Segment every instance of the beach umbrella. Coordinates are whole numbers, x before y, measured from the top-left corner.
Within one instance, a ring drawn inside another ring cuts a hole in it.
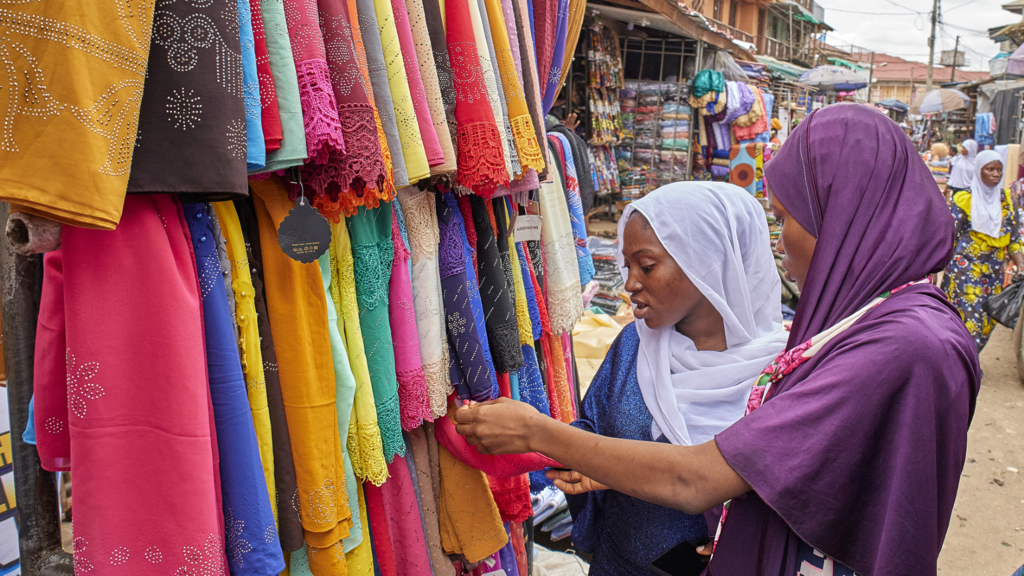
[[[914,114],[923,114],[941,112],[947,112],[959,109],[965,108],[970,100],[968,96],[959,90],[951,89],[934,89],[915,98],[910,107],[910,111]]]
[[[894,110],[900,112],[905,113],[909,111],[909,106],[905,103],[896,99],[887,99],[879,102],[878,101],[878,105],[888,109]]]
[[[844,67],[829,65],[824,65],[813,68],[805,72],[799,77],[798,81],[803,84],[816,87],[820,89],[831,89],[844,91],[857,90],[867,86],[866,78],[862,74]]]

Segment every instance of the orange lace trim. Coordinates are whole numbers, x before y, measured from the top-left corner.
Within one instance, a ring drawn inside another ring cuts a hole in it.
[[[458,166],[457,183],[481,195],[490,196],[498,186],[507,186],[509,182],[500,134],[495,124],[488,122],[478,122],[469,124],[459,124],[457,136],[458,142]]]

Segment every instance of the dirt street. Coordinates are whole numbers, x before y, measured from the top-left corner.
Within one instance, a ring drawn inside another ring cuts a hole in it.
[[[1011,331],[998,326],[980,358],[984,375],[977,408],[969,434],[968,454],[951,523],[939,560],[939,574],[972,576],[979,575],[1009,576],[1024,563],[1024,438],[1024,387],[1017,376],[1014,353],[1011,347]]]

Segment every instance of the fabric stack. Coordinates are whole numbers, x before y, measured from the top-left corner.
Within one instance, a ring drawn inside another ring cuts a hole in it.
[[[997,125],[994,113],[978,113],[975,117],[975,124],[974,139],[980,147],[988,146],[992,147],[995,143],[994,135],[997,129]]]
[[[576,416],[570,332],[582,312],[581,286],[594,276],[582,220],[593,185],[584,145],[542,124],[559,88],[571,18],[584,6],[575,0],[215,0],[110,4],[88,0],[69,5],[18,3],[0,26],[20,47],[9,66],[15,85],[0,154],[0,198],[17,211],[64,223],[60,248],[46,253],[35,348],[32,431],[45,469],[75,471],[74,561],[76,572],[98,574],[366,575],[454,574],[461,570],[526,574],[522,522],[532,514],[528,474],[554,463],[535,454],[510,458],[482,456],[456,433],[450,414],[465,401],[515,397],[566,423]],[[516,220],[534,209],[543,218],[540,240],[516,241]],[[65,43],[67,29],[84,37]]]
[[[701,70],[695,77],[689,100],[690,105],[700,117],[697,123],[701,149],[710,166],[712,176],[717,180],[733,179],[731,164],[734,154],[734,147],[757,143],[768,144],[770,136],[770,117],[774,98],[772,94],[742,82],[726,81],[720,72],[713,70]],[[749,181],[753,183],[753,172]]]

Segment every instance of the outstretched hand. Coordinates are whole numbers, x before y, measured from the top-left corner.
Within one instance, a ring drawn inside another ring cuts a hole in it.
[[[465,437],[468,443],[477,447],[480,454],[521,454],[534,451],[531,447],[532,434],[537,430],[536,421],[542,416],[537,410],[528,404],[505,398],[500,398],[486,403],[471,403],[456,410],[454,416],[457,432]]]
[[[567,470],[548,470],[545,475],[550,479],[554,481],[554,485],[560,490],[568,495],[577,495],[589,492],[609,489],[606,486],[575,471]]]

